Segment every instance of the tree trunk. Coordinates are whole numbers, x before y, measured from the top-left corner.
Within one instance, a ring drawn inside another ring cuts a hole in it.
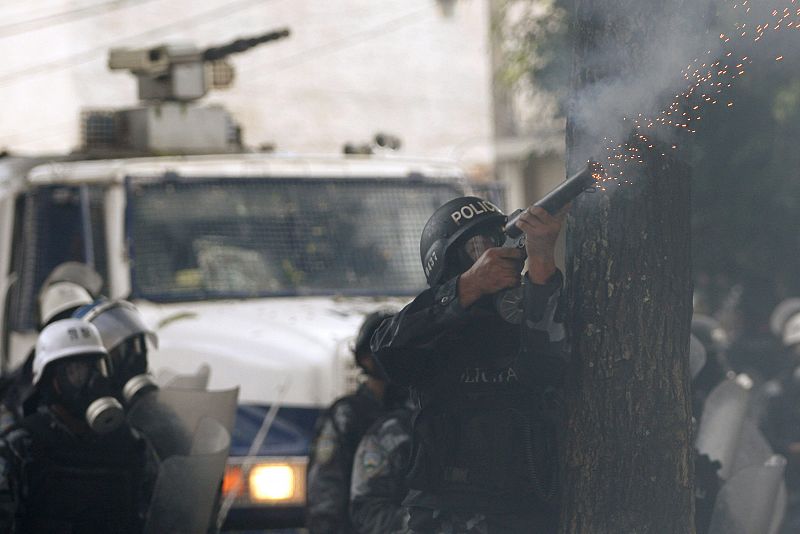
[[[574,202],[567,225],[567,276],[572,356],[567,382],[563,488],[562,533],[601,534],[661,533],[693,534],[693,466],[691,448],[691,414],[689,388],[688,341],[692,309],[689,169],[664,150],[641,150],[644,157],[630,185],[611,186],[609,191],[582,195]],[[593,81],[615,75],[614,68],[646,75],[642,41],[661,13],[676,8],[676,2],[657,0],[575,0],[578,25],[574,91]],[[594,155],[587,149],[598,141],[570,114],[567,140],[571,170]],[[609,5],[626,17],[596,15],[598,4]],[[586,59],[601,46],[607,59],[601,66]]]

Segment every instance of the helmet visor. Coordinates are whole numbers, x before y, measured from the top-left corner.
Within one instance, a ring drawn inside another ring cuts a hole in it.
[[[157,339],[155,334],[149,329],[136,309],[124,302],[111,302],[106,306],[101,306],[90,311],[84,318],[96,326],[101,336],[104,345],[109,351],[115,348],[121,343],[132,336],[145,335],[153,346],[157,346]]]

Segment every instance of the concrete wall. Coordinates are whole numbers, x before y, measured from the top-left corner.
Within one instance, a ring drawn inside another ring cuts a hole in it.
[[[127,0],[30,0],[0,3],[0,99],[4,111],[0,116],[0,148],[26,152],[67,151],[79,145],[78,111],[84,107],[115,107],[136,104],[136,89],[132,75],[106,70],[106,50],[112,46],[148,46],[176,40],[211,46],[285,26],[291,28],[292,36],[284,41],[264,45],[232,59],[238,74],[233,88],[207,97],[207,101],[223,103],[241,120],[247,145],[274,144],[278,150],[337,152],[346,141],[365,142],[380,130],[392,133],[402,138],[406,154],[454,157],[467,163],[488,166],[492,161],[491,69],[489,63],[489,17],[487,0],[458,0],[449,15],[439,0]]]

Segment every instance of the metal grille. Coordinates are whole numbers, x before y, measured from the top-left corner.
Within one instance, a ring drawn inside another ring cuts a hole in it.
[[[488,200],[497,206],[507,213],[517,208],[518,207],[510,207],[506,206],[506,198],[504,185],[498,182],[473,182],[470,186],[474,195]]]
[[[134,296],[158,301],[257,296],[335,294],[364,295],[414,294],[425,285],[419,254],[419,239],[423,225],[436,207],[461,194],[456,185],[404,179],[192,179],[180,178],[165,180],[130,180],[128,191],[128,227]]]
[[[117,111],[92,110],[81,112],[81,125],[83,145],[85,149],[112,148],[123,146],[123,142],[126,136],[126,127],[123,115]]]
[[[49,186],[37,189],[26,195],[24,206],[24,218],[19,219],[22,223],[21,246],[21,268],[18,273],[19,281],[12,289],[13,328],[18,331],[29,330],[36,326],[38,313],[37,296],[41,285],[53,268],[66,261],[86,262],[87,233],[81,214],[81,196],[79,187]],[[89,214],[91,232],[92,256],[96,259],[94,267],[102,277],[106,277],[105,229],[103,211],[103,188],[84,186],[88,188]]]

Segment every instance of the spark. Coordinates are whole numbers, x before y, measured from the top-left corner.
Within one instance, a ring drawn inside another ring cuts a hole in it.
[[[680,70],[679,76],[687,82],[686,88],[674,95],[672,101],[651,116],[642,113],[621,118],[632,126],[633,141],[625,143],[606,138],[607,173],[601,182],[613,181],[618,186],[632,183],[631,179],[622,177],[631,164],[645,164],[643,152],[666,157],[664,149],[658,150],[652,138],[663,130],[696,133],[698,124],[702,120],[704,108],[722,103],[728,108],[734,108],[734,101],[725,95],[733,86],[734,81],[746,74],[746,66],[754,62],[747,54],[736,60],[732,47],[743,42],[758,43],[766,39],[768,33],[784,30],[800,30],[800,8],[781,7],[767,11],[771,16],[753,20],[755,14],[751,15],[751,0],[726,0],[733,9],[742,8],[738,10],[740,20],[733,23],[734,30],[719,33],[719,55],[715,59],[713,50],[706,50],[705,54],[694,58]],[[679,150],[679,141],[670,145],[672,150]],[[785,55],[777,55],[775,62],[782,61]],[[790,0],[791,5],[796,6],[800,0]],[[650,137],[642,135],[645,130]]]

